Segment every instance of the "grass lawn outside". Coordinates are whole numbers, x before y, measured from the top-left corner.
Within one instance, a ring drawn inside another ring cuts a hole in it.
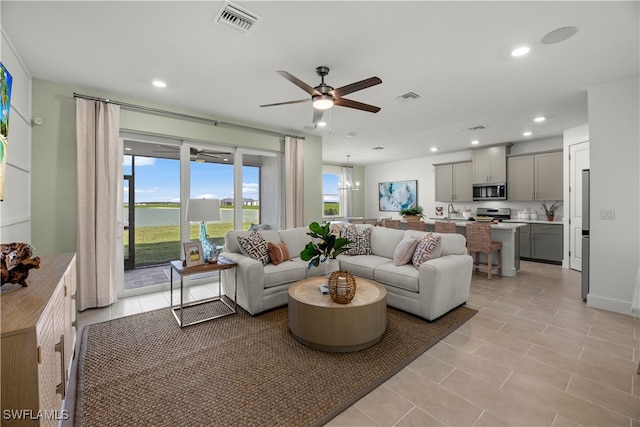
[[[182,243],[179,238],[180,234],[180,225],[171,225],[169,226],[160,226],[136,227],[136,251],[135,255],[136,261],[136,267],[166,263],[171,260],[180,259],[182,250]],[[223,245],[225,233],[234,229],[232,223],[212,223],[207,225],[207,235],[210,236],[210,241],[218,245]],[[190,240],[199,240],[200,227],[198,223],[190,225]],[[243,223],[243,229],[248,229],[251,223]],[[125,242],[128,242],[128,230],[125,230]],[[128,254],[128,245],[125,245],[124,252]]]

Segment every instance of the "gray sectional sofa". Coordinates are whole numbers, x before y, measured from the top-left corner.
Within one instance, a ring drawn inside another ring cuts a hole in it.
[[[428,233],[418,231],[392,229],[364,224],[358,224],[355,231],[360,231],[365,227],[371,227],[371,255],[338,255],[340,269],[348,271],[357,276],[372,279],[383,285],[387,292],[387,302],[389,306],[411,313],[431,321],[466,302],[469,294],[472,270],[472,258],[467,254],[465,237],[458,234],[439,234],[441,240],[433,251],[432,258],[416,268],[411,262],[405,265],[397,265],[393,263],[394,252],[399,243],[406,238],[421,238]],[[270,263],[263,266],[261,262],[243,254],[237,236],[248,236],[250,232],[230,231],[225,236],[225,245],[221,255],[237,263],[237,301],[239,305],[253,315],[288,303],[288,287],[295,282],[312,276],[325,275],[325,266],[307,268],[307,262],[300,259],[299,254],[310,239],[308,226],[280,231],[270,230],[258,231],[267,242],[285,243],[291,259],[276,266]],[[232,294],[234,273],[230,270],[224,270],[223,286],[227,295]]]

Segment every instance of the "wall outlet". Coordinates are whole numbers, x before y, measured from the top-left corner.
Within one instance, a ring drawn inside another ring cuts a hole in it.
[[[602,209],[600,213],[600,219],[605,220],[614,220],[615,218],[615,210],[611,209]]]

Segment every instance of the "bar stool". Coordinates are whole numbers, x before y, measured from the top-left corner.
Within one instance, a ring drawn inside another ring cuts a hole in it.
[[[456,226],[455,222],[436,221],[434,227],[434,231],[440,233],[455,233],[456,231]]]
[[[425,222],[420,220],[421,221],[408,221],[406,222],[408,231],[409,230],[426,231],[426,224]]]
[[[485,264],[480,264],[477,259],[477,253],[483,253],[487,254],[487,266],[488,279],[492,279],[492,271],[495,266],[501,273],[501,256],[502,242],[496,242],[491,240],[491,223],[481,223],[473,222],[466,225],[466,233],[467,245],[469,253],[473,258],[473,267],[476,271]],[[493,255],[494,251],[498,251],[498,258],[499,262],[496,266],[492,265]]]
[[[402,228],[400,226],[400,220],[385,219],[384,222],[384,226],[388,228],[398,229]]]

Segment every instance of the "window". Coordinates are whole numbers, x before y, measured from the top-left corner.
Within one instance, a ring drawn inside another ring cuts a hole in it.
[[[331,173],[323,173],[323,217],[342,216],[344,215],[340,195],[338,190],[341,177],[339,174]]]

